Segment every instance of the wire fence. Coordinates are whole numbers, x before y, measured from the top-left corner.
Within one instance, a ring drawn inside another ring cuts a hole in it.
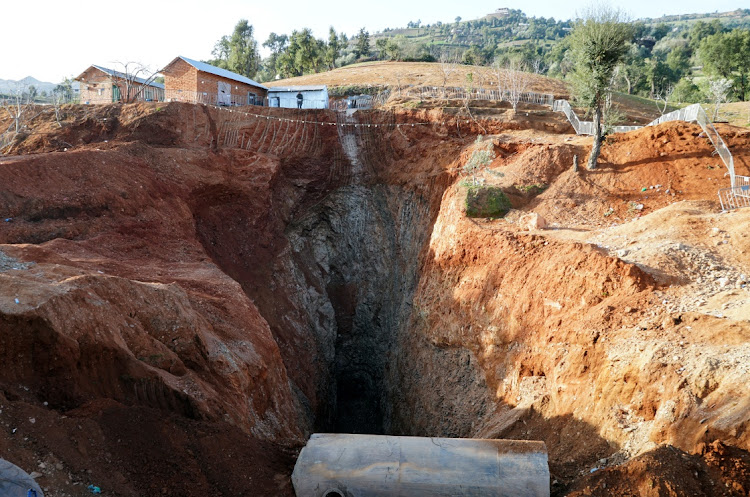
[[[651,122],[646,126],[653,126],[664,122],[678,120],[686,121],[690,122],[694,121],[698,123],[711,142],[729,171],[731,184],[732,187],[738,186],[735,171],[733,157],[730,151],[700,104],[694,104],[663,115],[659,118]]]
[[[721,189],[718,192],[720,203],[723,211],[726,211],[743,207],[750,207],[750,185],[744,185]]]
[[[443,87],[437,86],[428,87],[422,86],[416,87],[408,87],[401,91],[410,97],[417,97],[423,99],[449,99],[472,100],[495,101],[512,101],[511,91],[498,90],[482,88]],[[533,92],[522,92],[519,96],[519,102],[534,104],[553,106],[555,101],[553,95]]]
[[[750,176],[736,175],[733,156],[725,143],[700,104],[694,104],[663,115],[647,124],[646,126],[654,126],[665,122],[678,121],[695,122],[700,125],[702,129],[714,147],[717,154],[721,158],[728,170],[730,178],[730,187],[719,190],[718,195],[723,210],[750,206]],[[578,135],[595,135],[594,123],[590,121],[580,121],[567,100],[556,100],[553,105],[553,110],[564,113]],[[643,128],[640,126],[614,126],[613,132],[626,132]]]
[[[267,99],[259,95],[250,94],[246,93],[242,94],[223,94],[182,90],[166,89],[163,97],[167,101],[173,101],[220,106],[260,106],[267,105]]]

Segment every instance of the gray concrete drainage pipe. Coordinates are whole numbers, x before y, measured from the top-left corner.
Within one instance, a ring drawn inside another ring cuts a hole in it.
[[[292,480],[297,497],[374,497],[378,496],[401,497],[479,496],[486,497],[550,497],[549,472],[546,447],[543,442],[531,441],[435,438],[338,434],[314,434],[300,454],[294,469]]]

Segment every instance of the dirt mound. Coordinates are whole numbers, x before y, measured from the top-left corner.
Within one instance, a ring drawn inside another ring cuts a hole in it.
[[[684,497],[693,496],[746,496],[750,491],[750,455],[746,452],[727,446],[718,441],[704,447],[700,453],[692,455],[669,446],[663,446],[637,457],[623,465],[594,472],[577,484],[567,495],[574,497],[593,496],[628,495]]]
[[[269,86],[312,85],[325,84],[332,87],[353,87],[386,86],[395,87],[408,86],[448,86],[465,87],[467,83],[467,74],[473,74],[473,86],[491,88],[496,79],[487,67],[456,64],[448,76],[448,80],[444,81],[444,74],[439,63],[417,62],[384,62],[380,61],[350,65],[330,71],[265,83]],[[567,97],[569,91],[563,81],[530,73],[531,82],[530,91],[555,94],[558,98]]]

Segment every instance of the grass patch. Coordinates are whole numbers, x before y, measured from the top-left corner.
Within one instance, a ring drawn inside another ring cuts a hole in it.
[[[512,208],[509,200],[503,191],[499,187],[483,186],[468,186],[465,202],[466,216],[473,218],[496,218],[504,216]]]

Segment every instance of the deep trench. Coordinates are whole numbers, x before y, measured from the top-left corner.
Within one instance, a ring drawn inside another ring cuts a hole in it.
[[[346,433],[362,433],[379,434],[390,432],[391,395],[394,385],[388,384],[388,370],[397,352],[399,330],[407,324],[411,308],[411,302],[417,282],[419,253],[429,231],[431,216],[427,200],[414,193],[396,187],[355,185],[342,188],[334,192],[319,206],[287,230],[297,264],[316,266],[313,278],[319,278],[315,284],[322,288],[333,312],[332,329],[317,338],[331,357],[328,393],[327,415],[316,421],[316,429]]]
[[[225,237],[235,237],[234,243],[258,247],[251,233],[247,239],[236,239],[241,230],[232,220],[241,219],[242,199],[227,208],[210,208],[212,215],[196,215],[199,233],[216,233],[213,243],[204,237],[202,242],[217,263],[244,288],[269,323],[280,349],[300,411],[303,431],[442,436],[466,436],[478,409],[470,408],[464,413],[463,400],[483,397],[487,388],[468,350],[447,351],[424,343],[418,354],[409,340],[413,298],[419,279],[420,254],[428,242],[439,207],[439,200],[450,182],[449,176],[430,180],[430,185],[396,184],[387,181],[387,171],[393,167],[387,144],[371,136],[339,134],[330,163],[319,166],[320,159],[282,161],[283,175],[307,174],[316,167],[337,172],[348,169],[347,180],[324,190],[324,195],[302,208],[307,180],[295,185],[287,176],[278,182],[271,211],[284,210],[278,205],[296,203],[282,223],[285,248],[268,248],[273,254],[267,269],[250,262],[237,260],[236,247],[230,246]],[[419,428],[411,421],[420,404],[435,404],[427,390],[438,391],[450,383],[453,394],[440,394],[440,404],[433,409],[444,419]],[[425,369],[439,370],[440,377],[428,378]]]

